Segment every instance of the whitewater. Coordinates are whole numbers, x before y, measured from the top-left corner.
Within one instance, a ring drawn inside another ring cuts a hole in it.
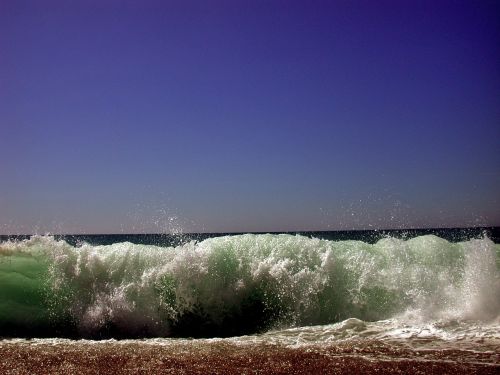
[[[373,243],[356,240],[331,240],[296,234],[240,234],[186,241],[173,246],[120,242],[102,245],[85,242],[72,243],[52,236],[32,236],[24,240],[13,239],[0,242],[0,332],[3,355],[42,345],[70,350],[76,346],[84,352],[88,346],[152,351],[167,348],[179,358],[189,352],[192,358],[210,354],[222,347],[232,347],[234,353],[243,350],[258,359],[257,347],[276,351],[278,356],[290,350],[319,354],[328,349],[327,359],[337,358],[333,353],[358,357],[360,349],[379,361],[396,356],[419,361],[434,360],[445,351],[447,360],[456,363],[483,364],[492,372],[500,370],[500,246],[486,236],[455,242],[433,235],[423,235],[408,239],[387,236]]]

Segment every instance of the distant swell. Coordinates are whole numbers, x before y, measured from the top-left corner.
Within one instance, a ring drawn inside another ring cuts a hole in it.
[[[332,241],[285,234],[247,234],[212,238],[175,247],[161,247],[124,242],[103,246],[84,244],[76,247],[48,236],[36,236],[24,241],[9,241],[0,243],[0,335],[17,337],[52,336],[93,338],[163,336],[202,337],[242,335],[277,328],[332,323],[352,318],[370,321],[397,317],[422,321],[445,319],[496,320],[500,306],[500,285],[498,268],[500,247],[487,238],[453,243],[432,235],[421,236],[408,240],[386,238],[372,244],[356,241]]]

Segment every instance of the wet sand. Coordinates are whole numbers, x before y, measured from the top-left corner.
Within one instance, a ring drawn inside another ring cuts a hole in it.
[[[418,350],[390,345],[375,341],[358,345],[351,343],[332,344],[319,346],[311,345],[296,347],[287,347],[280,345],[245,344],[223,341],[210,341],[186,340],[165,344],[153,344],[142,341],[118,341],[96,342],[89,341],[53,342],[31,340],[13,341],[0,341],[0,373],[6,374],[357,374],[500,374],[500,351],[491,351],[481,352],[469,350],[435,349]]]

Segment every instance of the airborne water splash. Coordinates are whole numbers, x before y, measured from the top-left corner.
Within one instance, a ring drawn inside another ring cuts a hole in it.
[[[169,336],[196,337],[229,336],[260,332],[271,329],[335,323],[351,318],[369,321],[393,318],[424,322],[452,319],[496,320],[500,309],[500,288],[498,266],[500,246],[487,238],[452,243],[431,234],[406,240],[387,237],[374,244],[357,241],[332,241],[285,234],[244,234],[206,239],[200,242],[192,241],[176,247],[163,247],[125,242],[99,246],[84,243],[76,247],[49,236],[34,236],[28,240],[0,243],[0,335],[14,337],[60,336],[65,337],[124,337]]]

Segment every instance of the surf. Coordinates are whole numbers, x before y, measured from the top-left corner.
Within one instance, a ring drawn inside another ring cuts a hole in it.
[[[407,239],[385,237],[372,244],[354,239],[337,241],[290,234],[240,234],[188,241],[175,246],[162,246],[124,242],[102,245],[85,242],[75,244],[50,236],[35,236],[22,240],[10,240],[0,243],[0,336],[7,337],[135,338],[140,337],[227,337],[300,327],[335,324],[351,319],[367,322],[396,319],[414,324],[447,320],[496,321],[500,310],[499,246],[486,237],[454,243],[433,235],[425,235]]]

